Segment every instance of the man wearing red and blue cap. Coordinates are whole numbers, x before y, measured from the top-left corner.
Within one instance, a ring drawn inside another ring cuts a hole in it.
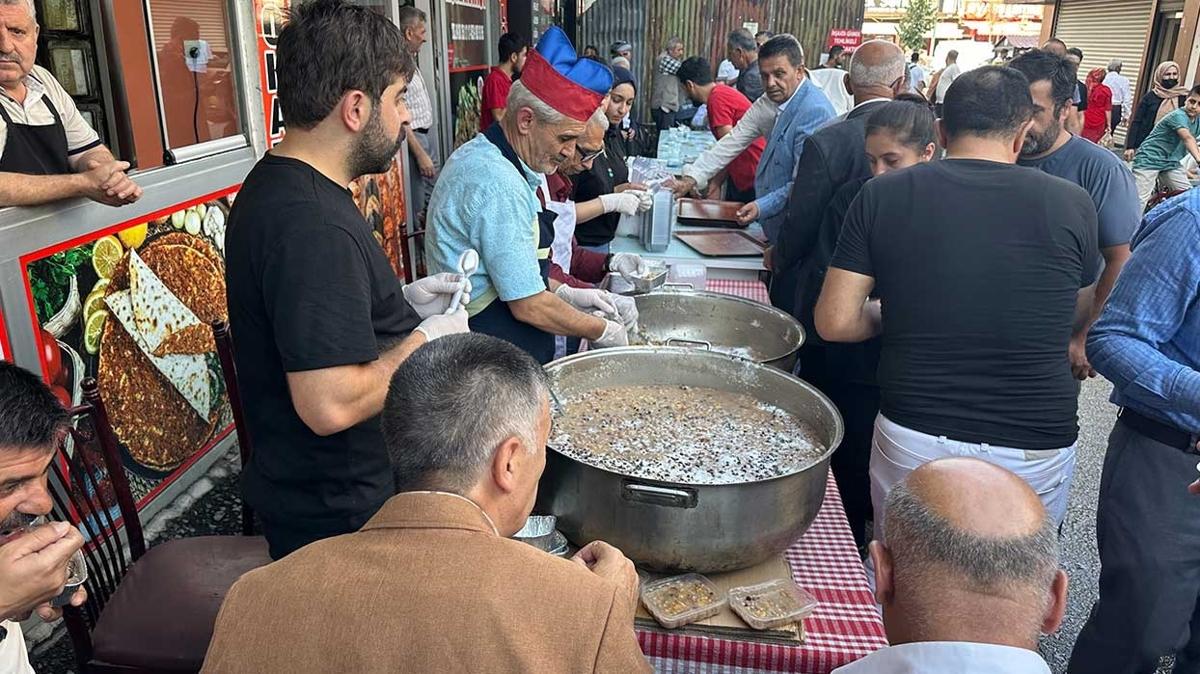
[[[471,248],[479,252],[480,265],[470,279],[474,297],[468,308],[472,330],[509,340],[545,363],[553,359],[556,335],[586,338],[599,347],[625,345],[629,338],[612,306],[573,306],[549,289],[550,248],[554,237],[554,212],[546,210],[537,190],[544,174],[551,174],[576,153],[576,141],[612,86],[612,73],[605,65],[578,56],[562,29],[551,27],[528,58],[520,80],[513,84],[502,120],[459,148],[447,161],[430,201],[425,250],[431,273],[457,269],[460,253]]]

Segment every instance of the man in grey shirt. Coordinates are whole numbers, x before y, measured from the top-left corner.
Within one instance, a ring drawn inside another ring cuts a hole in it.
[[[753,35],[746,29],[742,28],[732,31],[729,35],[727,41],[727,57],[739,71],[736,88],[740,92],[752,103],[762,96],[764,91],[758,60],[758,46]]]
[[[1075,89],[1075,69],[1068,60],[1047,51],[1034,50],[1018,57],[1008,65],[1025,75],[1029,82],[1035,109],[1034,123],[1027,136],[1018,164],[1034,168],[1077,184],[1090,193],[1098,215],[1098,247],[1104,262],[1104,270],[1097,284],[1089,325],[1098,318],[1122,268],[1130,255],[1130,240],[1141,219],[1141,205],[1131,171],[1109,150],[1069,133],[1065,126],[1071,112],[1072,95]],[[1072,371],[1080,380],[1097,375],[1086,358],[1084,342],[1088,333],[1084,330],[1071,340],[1070,351]]]

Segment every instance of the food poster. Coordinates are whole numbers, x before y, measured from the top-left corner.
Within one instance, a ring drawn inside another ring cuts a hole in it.
[[[405,256],[403,250],[408,243],[407,217],[403,175],[398,159],[393,159],[388,172],[362,176],[351,183],[350,190],[358,208],[372,228],[374,236],[384,250],[395,272],[400,279],[405,279]],[[424,262],[422,258],[410,258],[419,277],[423,275]]]
[[[478,134],[481,112],[482,78],[486,76],[490,66],[491,49],[487,41],[487,27],[489,20],[487,0],[448,0],[446,8],[450,37],[447,52],[455,149]]]
[[[3,313],[0,311],[0,360],[13,360],[11,347],[4,319]]]
[[[118,443],[135,502],[142,508],[185,470],[232,430],[232,417],[210,326],[215,319],[227,320],[224,263],[225,224],[236,188],[230,188],[152,215],[147,221],[128,222],[22,257],[30,306],[39,329],[43,375],[65,404],[80,404],[84,378],[95,377]],[[97,475],[101,500],[115,509],[116,503],[105,475]],[[104,464],[95,442],[81,448],[96,467]]]

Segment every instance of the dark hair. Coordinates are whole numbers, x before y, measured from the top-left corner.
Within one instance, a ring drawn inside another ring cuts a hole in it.
[[[1055,105],[1053,113],[1056,119],[1063,109],[1072,103],[1076,87],[1076,68],[1066,59],[1050,52],[1038,49],[1026,52],[1018,56],[1008,63],[1007,67],[1014,69],[1022,73],[1031,85],[1044,81],[1051,82],[1051,95]]]
[[[32,448],[52,449],[69,422],[69,415],[58,399],[41,379],[25,369],[6,361],[0,360],[0,450],[28,450]]]
[[[1070,47],[1072,48],[1067,49],[1067,53],[1075,56],[1081,60],[1083,59],[1083,52],[1079,48],[1075,47]]]
[[[915,63],[919,62],[920,57],[920,53],[917,51],[913,51],[911,55],[911,62]]]
[[[775,36],[774,32],[767,30],[761,30],[753,36],[756,38],[761,37],[765,37],[769,39]]]
[[[829,58],[835,57],[841,54],[845,51],[844,47],[840,45],[835,45],[829,49]]]
[[[1034,109],[1029,88],[1029,82],[1019,70],[1002,66],[985,66],[965,73],[956,78],[948,90],[944,101],[942,122],[948,136],[953,138],[965,135],[1004,137],[1015,135],[1021,126],[1033,117]]]
[[[1189,96],[1195,95],[1196,96],[1200,96],[1200,85],[1195,85],[1189,92]]]
[[[697,56],[693,56],[688,58],[682,62],[676,74],[680,84],[690,81],[697,85],[701,86],[711,84],[714,80],[711,65],[707,59]]]
[[[1066,43],[1062,40],[1056,37],[1050,37],[1043,45],[1043,49],[1047,45],[1052,43],[1060,45],[1066,50]]]
[[[512,56],[518,54],[524,49],[528,47],[528,43],[524,36],[519,33],[513,32],[502,34],[498,42],[499,59],[501,63],[507,62]]]
[[[887,132],[903,145],[922,151],[931,143],[936,142],[935,133],[935,115],[933,109],[925,98],[914,94],[902,94],[894,100],[877,106],[867,120],[866,129],[867,136],[880,132]]]
[[[518,437],[533,452],[537,426],[549,391],[547,373],[528,353],[506,341],[474,332],[443,337],[420,347],[399,366],[391,378],[382,413],[381,427],[398,490],[439,489],[460,493],[469,489],[478,479],[499,444],[511,437]]]
[[[745,28],[740,28],[731,32],[727,38],[727,47],[738,49],[747,52],[755,52],[759,48],[754,36]]]
[[[585,52],[589,50],[593,51],[597,54],[599,53],[599,49],[594,45],[589,44],[585,46],[584,50]]]
[[[759,48],[759,61],[782,55],[786,57],[792,66],[798,68],[804,65],[804,54],[800,44],[794,36],[787,33],[774,36]]]
[[[348,4],[345,0],[317,0],[304,4],[293,10],[278,39],[278,96],[285,123],[291,128],[312,129],[330,114],[347,91],[356,90],[365,92],[372,101],[379,102],[384,90],[399,78],[410,78],[415,67],[399,29],[385,18],[365,7]]]

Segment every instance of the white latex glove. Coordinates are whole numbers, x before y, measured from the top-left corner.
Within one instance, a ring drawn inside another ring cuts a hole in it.
[[[464,309],[470,300],[471,285],[468,277],[453,273],[441,273],[423,278],[403,286],[402,291],[405,298],[422,319],[446,312],[456,292],[461,288],[463,290],[459,303]]]
[[[619,314],[612,300],[613,294],[603,290],[575,288],[563,284],[554,293],[560,298],[577,309],[586,313],[597,311],[602,312],[606,318],[617,319]]]
[[[640,277],[645,276],[648,272],[648,265],[642,257],[636,254],[628,253],[615,253],[611,258],[609,262],[609,270],[618,273],[627,280],[632,281],[634,277]]]
[[[601,195],[599,198],[601,202],[603,210],[605,214],[616,212],[626,215],[634,215],[639,211],[641,200],[637,192],[632,190],[619,193]]]
[[[415,331],[424,334],[428,343],[442,337],[453,334],[466,333],[470,331],[468,325],[468,315],[465,309],[460,309],[450,314],[435,314],[424,319]]]
[[[634,190],[626,191],[625,194],[634,194],[638,196],[639,202],[637,212],[640,213],[644,212],[650,209],[653,203],[653,196],[649,191]]]
[[[597,348],[603,348],[623,346],[628,346],[628,335],[626,329],[622,324],[612,321],[606,321],[605,329],[601,337],[591,342],[591,345]]]
[[[611,299],[617,310],[620,321],[628,333],[636,331],[639,316],[635,300],[634,298],[613,294]]]

